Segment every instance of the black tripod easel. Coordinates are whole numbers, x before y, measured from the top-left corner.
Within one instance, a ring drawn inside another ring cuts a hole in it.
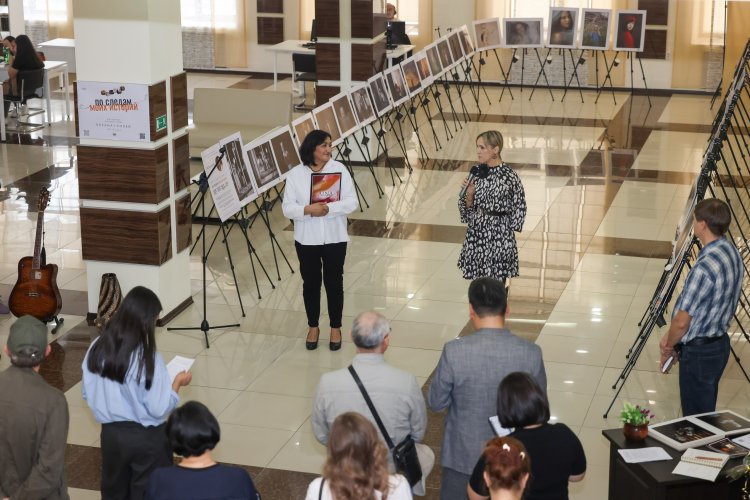
[[[577,60],[575,58],[573,53],[574,49],[566,49],[568,52],[573,63],[573,67],[572,74],[567,82],[561,101],[563,103],[568,91],[572,85],[574,77],[577,82],[577,87],[581,98],[581,102],[584,103],[582,89],[578,73],[578,68],[585,63],[584,52],[586,51],[582,48]]]
[[[611,89],[614,103],[616,104],[616,98],[614,88],[611,77],[611,72],[615,67],[619,66],[620,62],[618,58],[619,51],[616,51],[611,64],[607,60],[606,51],[601,51],[604,62],[606,73],[601,85],[597,90],[597,96],[595,100],[595,105],[598,101],[602,91],[606,86],[608,80],[609,82],[609,88]],[[598,81],[598,62],[597,64],[597,83]]]
[[[208,180],[223,160],[227,149],[223,146],[219,149],[220,155],[216,160],[212,168],[207,175],[204,170],[200,175],[199,179],[192,182],[198,186],[200,199],[202,226],[201,230],[202,248],[201,263],[202,261],[202,294],[203,318],[199,327],[168,327],[167,331],[188,331],[199,330],[203,332],[206,343],[206,347],[210,348],[208,336],[208,332],[213,329],[218,329],[238,327],[241,324],[230,324],[215,326],[210,326],[207,317],[206,277],[207,261],[208,256],[206,249],[206,231],[207,217],[205,213],[205,199],[209,184]]]
[[[549,81],[546,74],[545,67],[548,62],[551,62],[551,53],[552,49],[548,47],[547,53],[544,59],[541,58],[538,48],[534,48],[534,50],[540,65],[540,70],[538,74],[529,97],[529,101],[531,101],[540,79],[543,75],[545,82],[553,102],[555,99]]]
[[[649,94],[643,66],[641,58],[637,56],[637,53],[629,52],[628,54],[628,58],[630,61],[630,79],[631,95],[633,95],[634,89],[634,67],[633,58],[637,59],[639,64],[641,75],[644,86],[650,109],[652,106],[651,100]]]

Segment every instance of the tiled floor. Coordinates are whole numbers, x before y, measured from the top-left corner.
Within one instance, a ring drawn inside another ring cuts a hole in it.
[[[393,183],[389,170],[381,163],[374,171],[386,193],[379,199],[369,170],[356,168],[356,177],[371,207],[354,213],[345,276],[345,328],[357,312],[375,308],[392,320],[393,335],[386,357],[391,364],[409,371],[426,385],[446,341],[467,332],[466,287],[455,265],[464,231],[456,211],[456,193],[474,157],[474,137],[481,131],[496,128],[506,136],[503,157],[517,169],[526,189],[529,213],[519,240],[521,276],[512,282],[509,323],[511,330],[543,347],[553,419],[567,424],[581,437],[590,463],[585,481],[571,485],[571,499],[602,499],[607,491],[608,449],[600,430],[619,426],[616,416],[623,400],[650,405],[660,421],[680,415],[677,376],[656,373],[659,331],[653,333],[607,419],[602,417],[613,398],[612,386],[625,363],[625,355],[637,335],[640,320],[671,250],[670,243],[702,154],[712,117],[708,97],[690,96],[655,97],[649,109],[645,97],[603,95],[595,106],[593,93],[569,95],[564,103],[540,91],[528,102],[529,90],[498,102],[500,90],[489,87],[478,105],[465,93],[469,123],[449,121],[451,140],[440,119],[433,122],[443,148],[437,148],[421,110],[419,130],[429,161],[420,161],[416,135],[406,137],[412,174],[399,167],[403,183]],[[299,274],[279,258],[279,281],[267,233],[256,224],[250,235],[270,279],[258,268],[259,300],[244,240],[236,232],[228,238],[238,277],[233,278],[223,247],[216,248],[209,257],[208,318],[211,324],[240,323],[239,329],[211,331],[211,348],[204,347],[201,333],[159,330],[156,343],[166,360],[177,354],[196,357],[193,381],[181,398],[203,400],[219,418],[224,434],[215,454],[219,460],[248,467],[265,499],[301,498],[308,482],[320,471],[326,449],[315,441],[309,423],[311,400],[320,374],[348,365],[355,349],[346,337],[342,351],[304,350],[306,326]],[[49,381],[66,392],[70,407],[68,470],[72,499],[98,498],[99,429],[80,395],[80,363],[92,333],[82,322],[86,312],[85,266],[82,261],[76,173],[70,162],[76,143],[71,124],[59,121],[39,135],[10,137],[0,148],[0,235],[0,292],[6,296],[15,280],[17,260],[31,251],[37,214],[35,194],[43,184],[51,187],[52,201],[45,214],[48,261],[61,267],[58,282],[64,293],[63,327],[54,338],[54,354],[42,371]],[[720,406],[747,413],[750,391],[733,359],[721,383]],[[265,88],[270,82],[241,76],[197,74],[189,76],[190,94],[196,86]],[[198,325],[201,319],[201,264],[193,255],[190,268],[195,304],[169,325]],[[270,217],[281,248],[296,269],[291,232],[277,205]],[[439,450],[442,432],[442,416],[431,413],[426,443]],[[745,339],[734,338],[734,349],[745,361],[749,357]],[[429,479],[428,498],[435,498],[440,476],[437,469]],[[4,343],[12,318],[0,316],[0,342]],[[62,120],[60,99],[53,101],[56,120]],[[397,145],[390,140],[391,156],[399,157]],[[282,81],[279,88],[290,89],[289,81]]]

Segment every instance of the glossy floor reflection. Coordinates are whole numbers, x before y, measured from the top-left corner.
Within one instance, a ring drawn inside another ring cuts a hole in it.
[[[650,109],[645,98],[627,94],[605,95],[594,105],[595,94],[569,95],[564,103],[542,92],[499,101],[500,89],[488,88],[479,105],[464,95],[468,122],[446,121],[432,108],[439,148],[420,109],[419,136],[429,160],[420,159],[418,136],[406,134],[408,161],[415,169],[409,174],[393,136],[389,135],[390,152],[402,183],[382,161],[373,171],[385,194],[378,198],[373,174],[358,167],[355,176],[370,207],[353,213],[345,275],[344,329],[358,312],[374,308],[389,317],[393,330],[387,362],[412,372],[422,384],[428,381],[446,341],[469,332],[465,282],[455,266],[464,232],[456,210],[456,194],[474,158],[474,137],[481,131],[497,128],[506,136],[503,158],[516,168],[525,186],[529,209],[523,232],[518,237],[522,276],[512,281],[509,324],[513,332],[542,346],[548,375],[553,420],[568,424],[583,441],[589,463],[586,480],[571,486],[571,499],[606,498],[609,450],[599,430],[619,426],[617,415],[624,400],[651,406],[660,421],[680,415],[677,375],[662,376],[656,370],[660,331],[654,331],[607,419],[603,418],[613,398],[612,384],[616,381],[639,330],[638,324],[659,280],[692,180],[697,171],[711,120],[710,97],[688,96],[657,97]],[[215,455],[223,461],[248,467],[265,499],[301,498],[310,479],[320,471],[326,450],[314,440],[309,421],[311,402],[320,374],[349,365],[354,349],[345,334],[342,351],[305,351],[306,321],[291,231],[277,205],[270,217],[278,242],[278,269],[266,230],[257,223],[249,232],[266,273],[256,264],[255,276],[244,240],[236,231],[228,239],[236,271],[233,276],[224,247],[217,247],[209,257],[208,312],[210,324],[241,323],[238,329],[210,332],[211,348],[205,348],[201,333],[158,330],[157,343],[166,360],[177,354],[195,357],[193,384],[182,392],[183,399],[200,399],[219,417],[224,435]],[[37,215],[36,194],[42,185],[50,187],[53,202],[45,210],[47,259],[61,267],[58,282],[64,294],[64,325],[58,335],[44,377],[67,393],[71,416],[67,467],[72,498],[97,498],[99,428],[80,395],[80,363],[93,331],[82,323],[86,313],[86,274],[81,252],[77,181],[69,158],[75,154],[73,124],[61,121],[62,101],[53,100],[56,123],[31,139],[16,138],[0,146],[0,235],[0,293],[6,297],[15,280],[17,259],[31,252]],[[750,404],[748,385],[732,359],[721,383],[719,406],[744,413]],[[202,319],[201,262],[194,254],[190,269],[195,305],[173,320],[170,326],[198,325]],[[199,86],[266,88],[270,82],[245,76],[189,75],[189,90]],[[438,452],[442,436],[442,416],[431,413],[426,442]],[[734,338],[734,349],[744,361],[750,357],[744,338]],[[438,470],[428,480],[428,498],[435,498],[440,479]],[[0,316],[0,342],[4,343],[12,318]]]

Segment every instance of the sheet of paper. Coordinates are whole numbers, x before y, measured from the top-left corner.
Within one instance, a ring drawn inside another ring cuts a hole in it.
[[[502,437],[506,436],[512,433],[514,429],[510,428],[510,429],[502,427],[499,421],[498,415],[497,417],[496,415],[489,418],[490,423],[497,436]]]
[[[750,434],[745,435],[737,437],[737,436],[731,438],[731,440],[747,448],[750,448]]]
[[[661,447],[646,447],[648,448],[628,449],[622,449],[618,450],[623,459],[628,463],[638,463],[665,460],[671,460],[671,456]]]
[[[177,374],[183,371],[188,371],[191,367],[195,360],[195,359],[188,358],[177,355],[167,364],[167,368],[171,381],[175,381],[174,380]]]

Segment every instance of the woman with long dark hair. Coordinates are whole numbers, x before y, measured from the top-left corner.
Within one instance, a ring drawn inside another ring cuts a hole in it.
[[[25,35],[19,35],[15,40],[15,52],[12,60],[7,68],[8,74],[8,79],[3,84],[3,92],[4,96],[17,95],[20,90],[16,88],[16,78],[19,71],[26,71],[44,68],[44,64],[38,55],[30,39]],[[4,113],[7,116],[10,103],[6,98],[4,101]]]
[[[327,458],[324,466],[322,478],[317,478],[309,486],[305,500],[408,500],[412,498],[409,482],[399,474],[389,475],[387,456],[388,451],[373,424],[359,413],[347,412],[338,416],[332,424],[327,447]]]
[[[331,331],[329,346],[331,351],[340,350],[343,303],[343,271],[349,237],[347,233],[347,215],[357,207],[357,197],[352,179],[346,167],[339,162],[332,159],[332,142],[330,133],[322,130],[312,130],[303,140],[299,150],[302,163],[291,170],[287,176],[282,208],[284,215],[293,220],[295,247],[300,263],[300,272],[303,283],[303,297],[308,323],[306,349],[311,350],[317,349],[320,332],[319,324],[321,283],[325,285]]]
[[[102,474],[101,494],[103,499],[139,499],[143,497],[150,473],[157,467],[172,465],[172,452],[164,429],[166,419],[179,402],[178,392],[181,387],[189,384],[192,378],[189,372],[181,372],[171,381],[164,360],[156,351],[155,338],[155,326],[162,307],[158,297],[148,288],[137,286],[129,292],[98,338],[91,345],[83,362],[83,396],[101,427]]]

